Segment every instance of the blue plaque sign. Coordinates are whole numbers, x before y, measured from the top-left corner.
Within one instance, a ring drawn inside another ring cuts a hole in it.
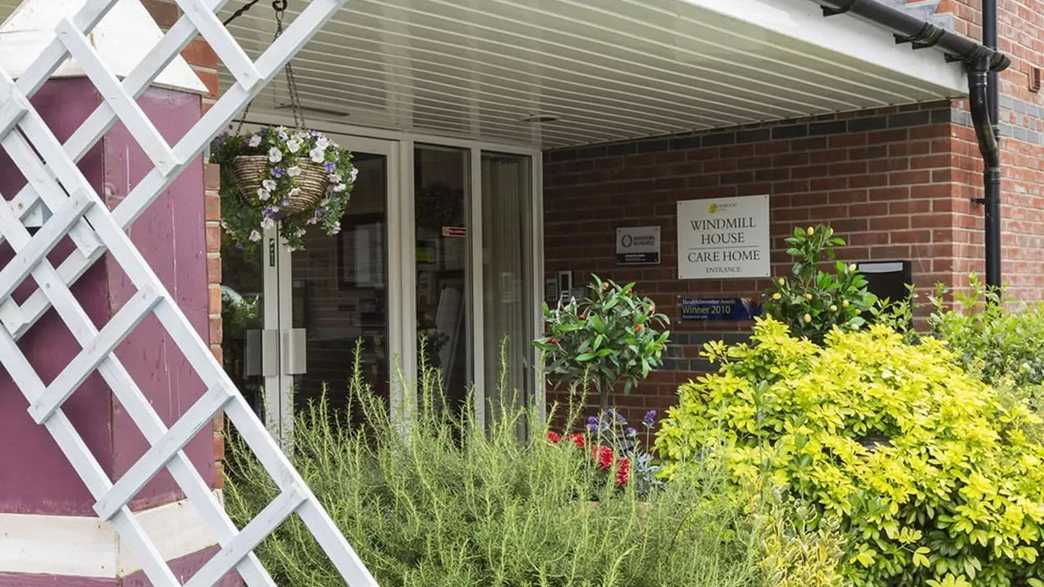
[[[686,321],[694,320],[699,321],[738,321],[749,320],[761,313],[761,308],[748,298],[679,298],[679,304],[681,311],[681,320]]]

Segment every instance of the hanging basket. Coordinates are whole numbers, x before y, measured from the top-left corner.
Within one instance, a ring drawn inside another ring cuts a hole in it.
[[[326,194],[329,184],[329,175],[323,166],[307,160],[299,160],[296,165],[303,171],[296,179],[299,192],[289,198],[289,203],[281,208],[280,214],[283,218],[314,209]],[[232,170],[241,194],[245,197],[258,191],[268,170],[268,158],[263,155],[246,155],[237,157],[232,161]]]

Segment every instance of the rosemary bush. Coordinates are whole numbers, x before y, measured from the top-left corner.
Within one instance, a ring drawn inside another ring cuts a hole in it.
[[[691,483],[670,484],[641,498],[632,486],[618,487],[611,476],[590,467],[590,458],[571,444],[548,441],[548,427],[530,412],[506,408],[502,419],[487,429],[467,415],[448,415],[438,409],[441,377],[422,377],[421,404],[405,436],[359,375],[358,353],[349,391],[364,414],[364,424],[351,429],[351,418],[335,416],[324,402],[314,404],[297,422],[293,461],[381,585],[450,586],[540,585],[555,586],[684,586],[836,585],[834,570],[841,549],[832,532],[803,530],[796,521],[801,517],[756,491],[741,493],[729,486],[726,474],[708,468]],[[293,518],[263,544],[258,552],[279,585],[323,586],[343,584],[301,524]],[[239,524],[274,497],[274,490],[260,466],[235,439],[230,439],[225,505]]]

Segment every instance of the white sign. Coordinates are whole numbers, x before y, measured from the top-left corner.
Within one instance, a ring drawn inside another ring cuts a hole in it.
[[[616,243],[617,264],[629,265],[646,264],[659,264],[661,255],[661,226],[643,226],[639,227],[617,227]]]
[[[770,248],[769,195],[717,198],[677,202],[679,279],[720,278],[757,278],[770,276]]]

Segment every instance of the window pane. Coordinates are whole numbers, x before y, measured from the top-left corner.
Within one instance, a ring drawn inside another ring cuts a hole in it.
[[[489,415],[495,415],[501,406],[519,405],[528,398],[532,385],[531,373],[527,366],[531,365],[532,326],[529,311],[531,307],[529,280],[531,229],[531,158],[523,156],[483,152],[482,158],[484,321],[483,343],[486,360],[485,370],[486,394]],[[498,389],[497,382],[503,382],[502,389]]]
[[[264,284],[261,246],[245,248],[232,244],[231,239],[223,239],[221,252],[222,268],[222,357],[225,370],[258,415],[263,414],[264,396],[264,379],[262,375],[262,333],[264,326]]]
[[[356,343],[361,341],[364,347],[361,359],[363,374],[376,392],[387,401],[389,380],[387,282],[387,180],[387,158],[382,155],[355,153],[354,161],[359,173],[347,211],[341,221],[342,231],[333,237],[313,227],[304,238],[304,250],[294,252],[292,266],[292,328],[304,329],[307,371],[295,376],[294,405],[297,414],[305,409],[309,401],[319,399],[325,385],[331,407],[340,411],[346,407],[347,389]]]
[[[470,152],[464,149],[419,145],[415,153],[415,201],[418,356],[424,358],[428,364],[441,370],[449,410],[459,410],[467,395],[467,388],[471,381],[470,360],[469,272],[468,268],[469,250],[468,209],[470,186]]]

